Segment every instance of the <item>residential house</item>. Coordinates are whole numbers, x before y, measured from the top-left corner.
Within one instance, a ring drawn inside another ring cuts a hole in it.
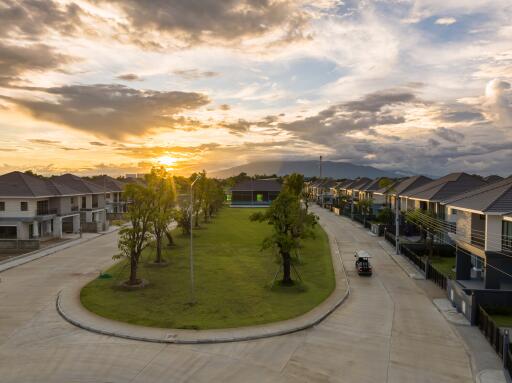
[[[479,281],[485,289],[512,289],[512,236],[512,177],[486,185],[474,189],[447,199],[444,204],[449,214],[455,222],[455,232],[450,235],[457,245],[456,278],[462,285],[469,288],[479,286]]]
[[[400,203],[402,211],[417,209],[431,212],[441,219],[447,218],[445,212],[444,206],[442,202],[461,193],[472,190],[487,184],[481,177],[464,173],[452,173],[443,177],[426,183],[421,186],[411,189],[410,187],[406,192],[397,193],[400,197]]]
[[[126,183],[111,177],[107,175],[101,175],[96,177],[92,177],[89,181],[94,183],[104,189],[105,194],[106,206],[107,214],[111,215],[115,215],[120,214],[127,212],[127,203],[123,195],[124,190]]]
[[[400,179],[389,185],[374,192],[374,198],[377,198],[379,202],[383,199],[385,200],[385,204],[391,208],[394,212],[396,210],[396,206],[397,200],[400,209],[400,199],[403,194],[420,187],[432,181],[433,180],[429,178],[421,175]],[[404,206],[403,211],[406,210]]]
[[[281,190],[281,184],[274,179],[258,179],[256,180],[247,180],[239,183],[230,189],[231,197],[231,207],[256,207],[260,206],[262,207],[269,206],[272,202],[279,194]]]
[[[16,171],[0,176],[0,239],[5,240],[13,239],[20,240],[44,240],[63,237],[63,233],[78,233],[80,229],[79,201],[83,196],[82,192],[64,184],[58,182],[54,179],[47,179]]]
[[[51,177],[52,180],[82,193],[78,206],[80,210],[81,218],[82,231],[89,232],[96,232],[106,230],[108,227],[108,222],[106,216],[106,191],[103,187],[74,175],[70,174],[63,174],[65,175]]]
[[[350,199],[354,201],[358,201],[362,195],[362,190],[368,185],[373,182],[370,178],[364,177],[355,180],[347,189],[347,194],[350,198]]]

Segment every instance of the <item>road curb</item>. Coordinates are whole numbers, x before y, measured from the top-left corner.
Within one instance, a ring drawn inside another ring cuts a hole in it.
[[[156,343],[177,344],[206,344],[248,341],[285,335],[308,329],[319,324],[343,304],[350,294],[350,286],[337,241],[329,236],[329,242],[331,249],[331,255],[333,262],[339,262],[339,270],[333,264],[336,280],[336,287],[329,297],[310,311],[298,317],[283,321],[256,326],[229,329],[209,330],[189,330],[154,328],[128,324],[101,317],[85,309],[80,302],[80,292],[82,287],[62,290],[58,293],[56,301],[56,310],[63,319],[73,325],[89,332],[131,340]],[[345,283],[345,288],[343,292],[341,288],[340,283]]]
[[[116,229],[106,232],[96,233],[99,235],[89,238],[79,238],[70,240],[63,243],[52,246],[45,249],[41,249],[31,252],[20,255],[4,261],[0,262],[0,273],[11,269],[34,261],[48,256],[60,251],[76,246],[115,232],[119,231],[121,227],[117,227]],[[45,252],[45,253],[37,257],[38,253],[42,253]],[[13,265],[9,265],[10,262],[13,262]],[[36,257],[29,258],[34,255]],[[44,251],[49,250],[48,253]],[[2,266],[7,265],[5,268]],[[21,261],[18,263],[15,261]]]

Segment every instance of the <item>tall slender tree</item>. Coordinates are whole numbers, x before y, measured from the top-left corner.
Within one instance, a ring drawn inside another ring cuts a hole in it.
[[[291,257],[292,251],[299,248],[301,240],[314,235],[313,228],[317,222],[317,218],[314,214],[305,212],[302,208],[299,199],[296,195],[285,189],[278,196],[264,213],[260,212],[251,215],[250,219],[253,221],[268,222],[273,228],[273,233],[263,240],[262,248],[272,248],[277,247],[282,260],[283,274],[282,283],[286,285],[293,284],[291,273]]]
[[[140,257],[143,250],[149,243],[151,239],[152,218],[154,213],[154,202],[153,195],[147,186],[136,183],[131,183],[126,186],[124,192],[127,200],[131,201],[126,216],[130,222],[129,226],[123,227],[120,231],[118,246],[120,253],[113,258],[128,257],[130,264],[130,274],[129,279],[126,283],[132,286],[139,284],[140,280],[137,278],[137,274]]]
[[[169,225],[175,217],[175,211],[176,191],[173,178],[170,175],[163,167],[153,169],[147,178],[147,184],[154,202],[154,213],[151,220],[152,226],[152,232],[155,236],[156,248],[156,256],[155,263],[159,264],[163,263],[162,256],[162,244],[164,236],[167,232]]]

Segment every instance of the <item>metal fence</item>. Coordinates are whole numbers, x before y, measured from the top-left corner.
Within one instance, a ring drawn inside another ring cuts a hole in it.
[[[504,348],[504,342],[509,342],[508,333],[505,337],[505,332],[500,328],[482,306],[478,306],[477,323],[480,330],[489,342],[500,358],[503,359],[503,364],[509,375],[512,374],[512,352],[509,343]]]
[[[435,283],[441,288],[445,290],[447,289],[447,278],[444,274],[440,272],[429,262],[427,262],[427,269],[426,278],[433,281]]]

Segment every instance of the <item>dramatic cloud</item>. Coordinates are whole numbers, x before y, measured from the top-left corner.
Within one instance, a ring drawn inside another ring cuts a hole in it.
[[[437,135],[447,141],[452,142],[459,142],[464,138],[464,134],[461,133],[454,130],[442,127],[439,128],[434,131]]]
[[[125,14],[129,21],[127,27],[138,40],[150,39],[152,43],[157,44],[162,42],[151,38],[151,30],[163,33],[191,44],[203,43],[207,41],[228,42],[242,41],[243,39],[281,32],[279,39],[291,40],[303,37],[303,30],[308,18],[306,13],[300,9],[301,2],[292,0],[189,0],[185,2],[181,0],[155,0],[148,2],[143,2],[136,0],[96,0],[97,4],[111,3],[116,4]]]
[[[372,128],[384,125],[391,125],[400,124],[405,122],[405,118],[401,115],[393,110],[393,107],[397,107],[404,104],[415,103],[419,103],[414,94],[405,92],[399,92],[392,90],[382,91],[369,94],[358,100],[334,105],[321,111],[315,115],[291,122],[277,124],[279,128],[296,134],[300,137],[306,139],[319,143],[327,144],[331,143],[333,139],[337,139],[342,135],[352,132],[367,132]],[[377,135],[374,131],[372,134]]]
[[[140,135],[159,128],[171,129],[195,123],[177,114],[181,112],[198,108],[209,103],[209,99],[204,95],[192,92],[165,92],[136,90],[120,85],[112,85],[99,84],[95,85],[76,85],[43,89],[47,94],[57,98],[56,102],[15,98],[5,98],[17,104],[36,118],[64,125],[99,135],[115,138],[119,138],[130,135]]]
[[[36,0],[0,0],[0,37],[21,37],[36,38],[45,33],[55,31],[67,35],[74,33],[81,23],[80,16],[82,9],[75,3],[71,3],[63,5],[59,2],[51,0],[40,1]]]
[[[102,147],[105,146],[109,146],[106,144],[101,142],[95,141],[93,141],[88,143],[91,144],[89,145]]]
[[[27,72],[41,72],[59,69],[64,65],[72,61],[72,58],[66,55],[58,53],[52,48],[44,44],[32,44],[24,46],[11,45],[0,42],[0,85],[7,85],[27,74]]]
[[[501,126],[512,127],[512,97],[511,84],[505,81],[494,79],[487,84],[485,91],[485,101],[484,105],[492,120]]]

